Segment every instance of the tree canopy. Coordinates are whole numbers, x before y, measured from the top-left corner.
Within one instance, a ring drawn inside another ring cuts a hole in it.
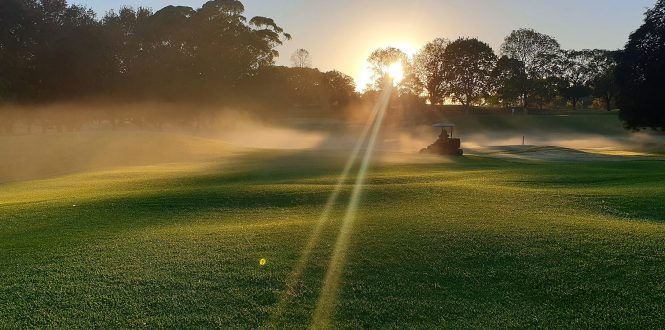
[[[518,59],[502,56],[498,61],[491,74],[491,82],[495,95],[500,103],[506,105],[514,105],[522,102],[525,104],[524,100],[529,86],[524,85],[530,83],[526,75],[524,64]]]
[[[501,47],[501,54],[520,61],[524,64],[527,74],[531,76],[536,74],[538,67],[536,60],[540,57],[556,53],[560,50],[560,45],[554,38],[531,29],[522,28],[511,32],[505,39]]]
[[[659,0],[653,8],[647,11],[644,24],[631,35],[616,69],[616,80],[619,91],[618,104],[621,110],[620,115],[629,128],[638,129],[647,127],[661,130],[665,130],[665,100],[662,95],[665,90],[665,0]]]
[[[414,57],[414,67],[418,78],[422,82],[427,94],[429,100],[431,104],[442,104],[446,96],[444,80],[446,75],[444,70],[445,56],[446,49],[451,42],[444,38],[438,38],[426,44],[418,54]]]
[[[489,92],[491,72],[494,68],[497,59],[491,47],[487,44],[476,39],[459,38],[446,47],[444,67],[447,96],[467,107],[475,103]]]
[[[7,85],[3,90],[4,97],[18,100],[47,101],[111,95],[126,97],[190,98],[213,97],[221,92],[234,90],[239,81],[257,74],[261,68],[272,65],[277,54],[275,47],[291,37],[270,18],[255,17],[248,21],[243,15],[244,7],[241,2],[232,0],[211,0],[198,9],[180,6],[168,6],[154,13],[144,8],[135,9],[124,7],[117,12],[111,11],[98,21],[91,10],[75,5],[69,5],[63,0],[4,0],[0,5],[0,57],[0,71]]]
[[[380,48],[373,51],[370,55],[367,60],[370,65],[373,74],[373,78],[375,83],[374,88],[381,89],[386,79],[389,79],[388,75],[389,67],[394,64],[399,63],[402,67],[406,68],[409,64],[408,56],[400,49],[393,47],[387,47],[385,48]]]

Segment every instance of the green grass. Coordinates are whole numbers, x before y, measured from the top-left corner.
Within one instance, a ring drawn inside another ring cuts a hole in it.
[[[404,161],[379,164],[370,171],[354,230],[333,325],[338,327],[403,328],[587,327],[656,328],[665,323],[665,181],[664,162],[658,159],[614,161],[558,162],[509,161],[475,156],[456,160],[409,156]],[[277,324],[268,323],[277,301],[344,163],[343,155],[314,152],[263,152],[232,156],[218,161],[101,170],[40,180],[0,184],[0,328],[243,327],[307,328],[313,312],[351,186],[347,185],[308,267]],[[265,268],[258,265],[261,258],[269,260]]]
[[[578,133],[591,134],[614,135],[622,136],[629,135],[628,131],[624,130],[616,112],[596,111],[589,110],[587,114],[552,114],[523,116],[520,113],[513,116],[507,115],[486,115],[468,116],[460,115],[452,117],[451,120],[462,128],[472,131],[480,130],[483,131],[504,131],[517,130],[532,133],[540,133],[545,132],[550,134],[557,133],[580,134]]]

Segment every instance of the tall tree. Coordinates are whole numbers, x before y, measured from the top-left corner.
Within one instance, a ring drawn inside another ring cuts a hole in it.
[[[60,97],[64,94],[75,94],[71,97],[79,96],[91,89],[105,79],[95,78],[95,74],[103,77],[104,64],[100,62],[105,58],[106,52],[98,37],[98,23],[94,20],[95,13],[84,7],[69,5],[63,0],[38,1],[6,0],[0,3],[0,58],[0,75],[6,78],[9,93],[21,100],[41,101]]]
[[[594,96],[603,100],[606,110],[610,111],[615,100],[618,90],[615,80],[616,70],[617,63],[621,55],[621,51],[600,51],[598,54],[600,63],[599,70],[593,78],[590,84]]]
[[[332,107],[337,107],[347,105],[356,97],[356,91],[355,93],[356,86],[353,78],[341,72],[333,70],[323,74],[323,78],[328,88],[331,92],[329,101]]]
[[[491,74],[497,60],[496,56],[489,45],[476,39],[460,38],[450,44],[446,50],[444,66],[445,77],[444,81],[447,86],[447,96],[467,107],[478,102],[482,97],[487,95],[490,89]]]
[[[309,51],[301,48],[297,50],[291,55],[290,59],[293,66],[293,67],[300,68],[308,68],[312,66],[312,60],[311,55]]]
[[[381,89],[388,78],[388,72],[391,65],[398,63],[405,69],[409,66],[408,56],[400,49],[393,47],[388,47],[384,48],[380,48],[372,52],[367,60],[373,73],[374,89]]]
[[[582,50],[580,51],[572,50],[561,51],[559,58],[555,63],[560,66],[561,79],[565,82],[562,89],[562,95],[572,103],[574,109],[576,109],[579,100],[590,95],[592,91],[590,87],[594,78],[608,66],[609,59],[606,55],[607,51],[597,50]]]
[[[580,100],[592,94],[592,85],[597,76],[611,67],[612,57],[609,55],[612,53],[605,50],[562,50],[554,54],[549,54],[538,58],[536,62],[540,72],[539,79],[548,79],[557,82],[558,88],[561,96],[570,102],[575,110]]]
[[[112,87],[106,92],[115,93],[136,94],[146,86],[145,76],[151,76],[149,71],[150,65],[145,59],[146,53],[150,50],[147,31],[148,21],[153,14],[151,10],[144,8],[137,8],[121,7],[118,12],[110,11],[102,18],[102,37],[110,47],[114,62],[114,71],[110,81]]]
[[[0,76],[4,83],[3,97],[7,99],[20,97],[21,93],[28,90],[31,83],[29,79],[34,71],[32,64],[36,55],[40,39],[39,34],[40,29],[38,23],[42,17],[37,3],[29,3],[17,0],[0,1]]]
[[[444,38],[438,38],[426,44],[414,58],[414,66],[417,76],[422,83],[427,93],[427,96],[431,104],[442,104],[445,98],[446,90],[444,83],[445,74],[444,70],[445,54],[446,48],[451,42]]]
[[[644,23],[639,29],[632,33],[626,46],[617,69],[616,79],[619,90],[618,104],[621,110],[620,115],[627,127],[635,129],[650,127],[654,129],[665,130],[665,102],[663,96],[665,89],[665,0],[658,0],[654,7],[647,11]]]
[[[196,69],[200,77],[201,85],[207,87],[209,93],[218,93],[225,90],[232,90],[239,81],[255,75],[261,68],[274,64],[274,58],[279,55],[275,48],[285,40],[290,39],[290,35],[284,32],[272,19],[258,16],[248,20],[243,16],[244,7],[240,1],[234,0],[214,0],[206,2],[192,17],[192,37],[195,43],[196,51]]]
[[[537,75],[538,67],[536,62],[539,57],[554,54],[560,50],[560,44],[554,38],[531,29],[522,28],[511,32],[505,39],[501,47],[501,54],[519,60],[524,64],[527,74],[531,77]]]
[[[521,61],[505,56],[501,56],[492,72],[492,80],[493,90],[500,102],[501,102],[505,105],[512,105],[520,103],[525,104],[525,100],[527,96],[526,90],[530,89],[523,85],[529,82],[526,76],[524,65]]]
[[[538,105],[542,109],[546,105],[552,103],[556,98],[560,96],[561,87],[563,83],[560,78],[555,76],[551,76],[547,78],[531,79],[532,86],[531,97],[532,102]]]
[[[556,55],[560,49],[560,45],[554,38],[531,29],[522,28],[511,32],[505,39],[501,47],[501,54],[511,59],[517,60],[522,63],[524,69],[524,73],[515,77],[520,79],[520,81],[513,80],[511,83],[512,87],[519,88],[520,98],[525,114],[529,105],[529,100],[530,94],[534,91],[534,87],[538,84],[537,79],[544,79],[544,72],[539,60]]]

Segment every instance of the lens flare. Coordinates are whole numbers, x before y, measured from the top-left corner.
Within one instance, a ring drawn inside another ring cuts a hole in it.
[[[330,322],[331,316],[335,308],[339,292],[340,282],[345,264],[352,231],[358,209],[360,203],[360,199],[364,184],[376,143],[377,138],[379,134],[389,102],[392,91],[389,86],[384,92],[378,104],[379,112],[373,124],[371,135],[368,141],[362,161],[345,214],[332,256],[328,266],[324,282],[313,318],[311,326],[314,329],[325,329],[330,327]]]
[[[271,315],[270,323],[274,325],[277,323],[289,301],[289,298],[295,294],[296,287],[301,278],[305,268],[310,259],[314,249],[319,243],[324,226],[328,221],[331,213],[348,178],[352,168],[356,162],[364,144],[365,144],[378,115],[380,111],[380,104],[377,104],[373,109],[371,114],[360,135],[337,181],[334,189],[326,203],[323,211],[312,231],[300,257],[287,279],[286,285],[286,289],[281,295],[276,306]]]
[[[359,203],[363,185],[377,139],[390,98],[392,91],[390,86],[388,86],[375,106],[370,117],[363,130],[339,178],[333,191],[329,197],[322,213],[310,235],[302,253],[287,280],[286,289],[281,295],[271,315],[270,324],[274,327],[284,311],[290,297],[294,295],[296,287],[313,252],[320,239],[324,226],[327,222],[352,169],[365,143],[366,147],[345,214],[332,257],[330,261],[319,300],[312,323],[312,328],[325,327],[329,322],[330,316],[334,310],[339,284],[348,247],[351,229]]]

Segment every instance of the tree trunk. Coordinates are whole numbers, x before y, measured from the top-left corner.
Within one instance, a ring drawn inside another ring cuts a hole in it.
[[[606,105],[606,109],[607,111],[611,111],[611,97],[612,96],[606,95],[605,99]]]
[[[470,111],[469,112],[470,104],[470,99],[467,95],[465,103],[464,101],[463,104],[465,111],[465,115],[469,115]]]
[[[522,102],[523,110],[526,114],[527,113],[528,105],[527,96],[526,94],[522,94]]]

